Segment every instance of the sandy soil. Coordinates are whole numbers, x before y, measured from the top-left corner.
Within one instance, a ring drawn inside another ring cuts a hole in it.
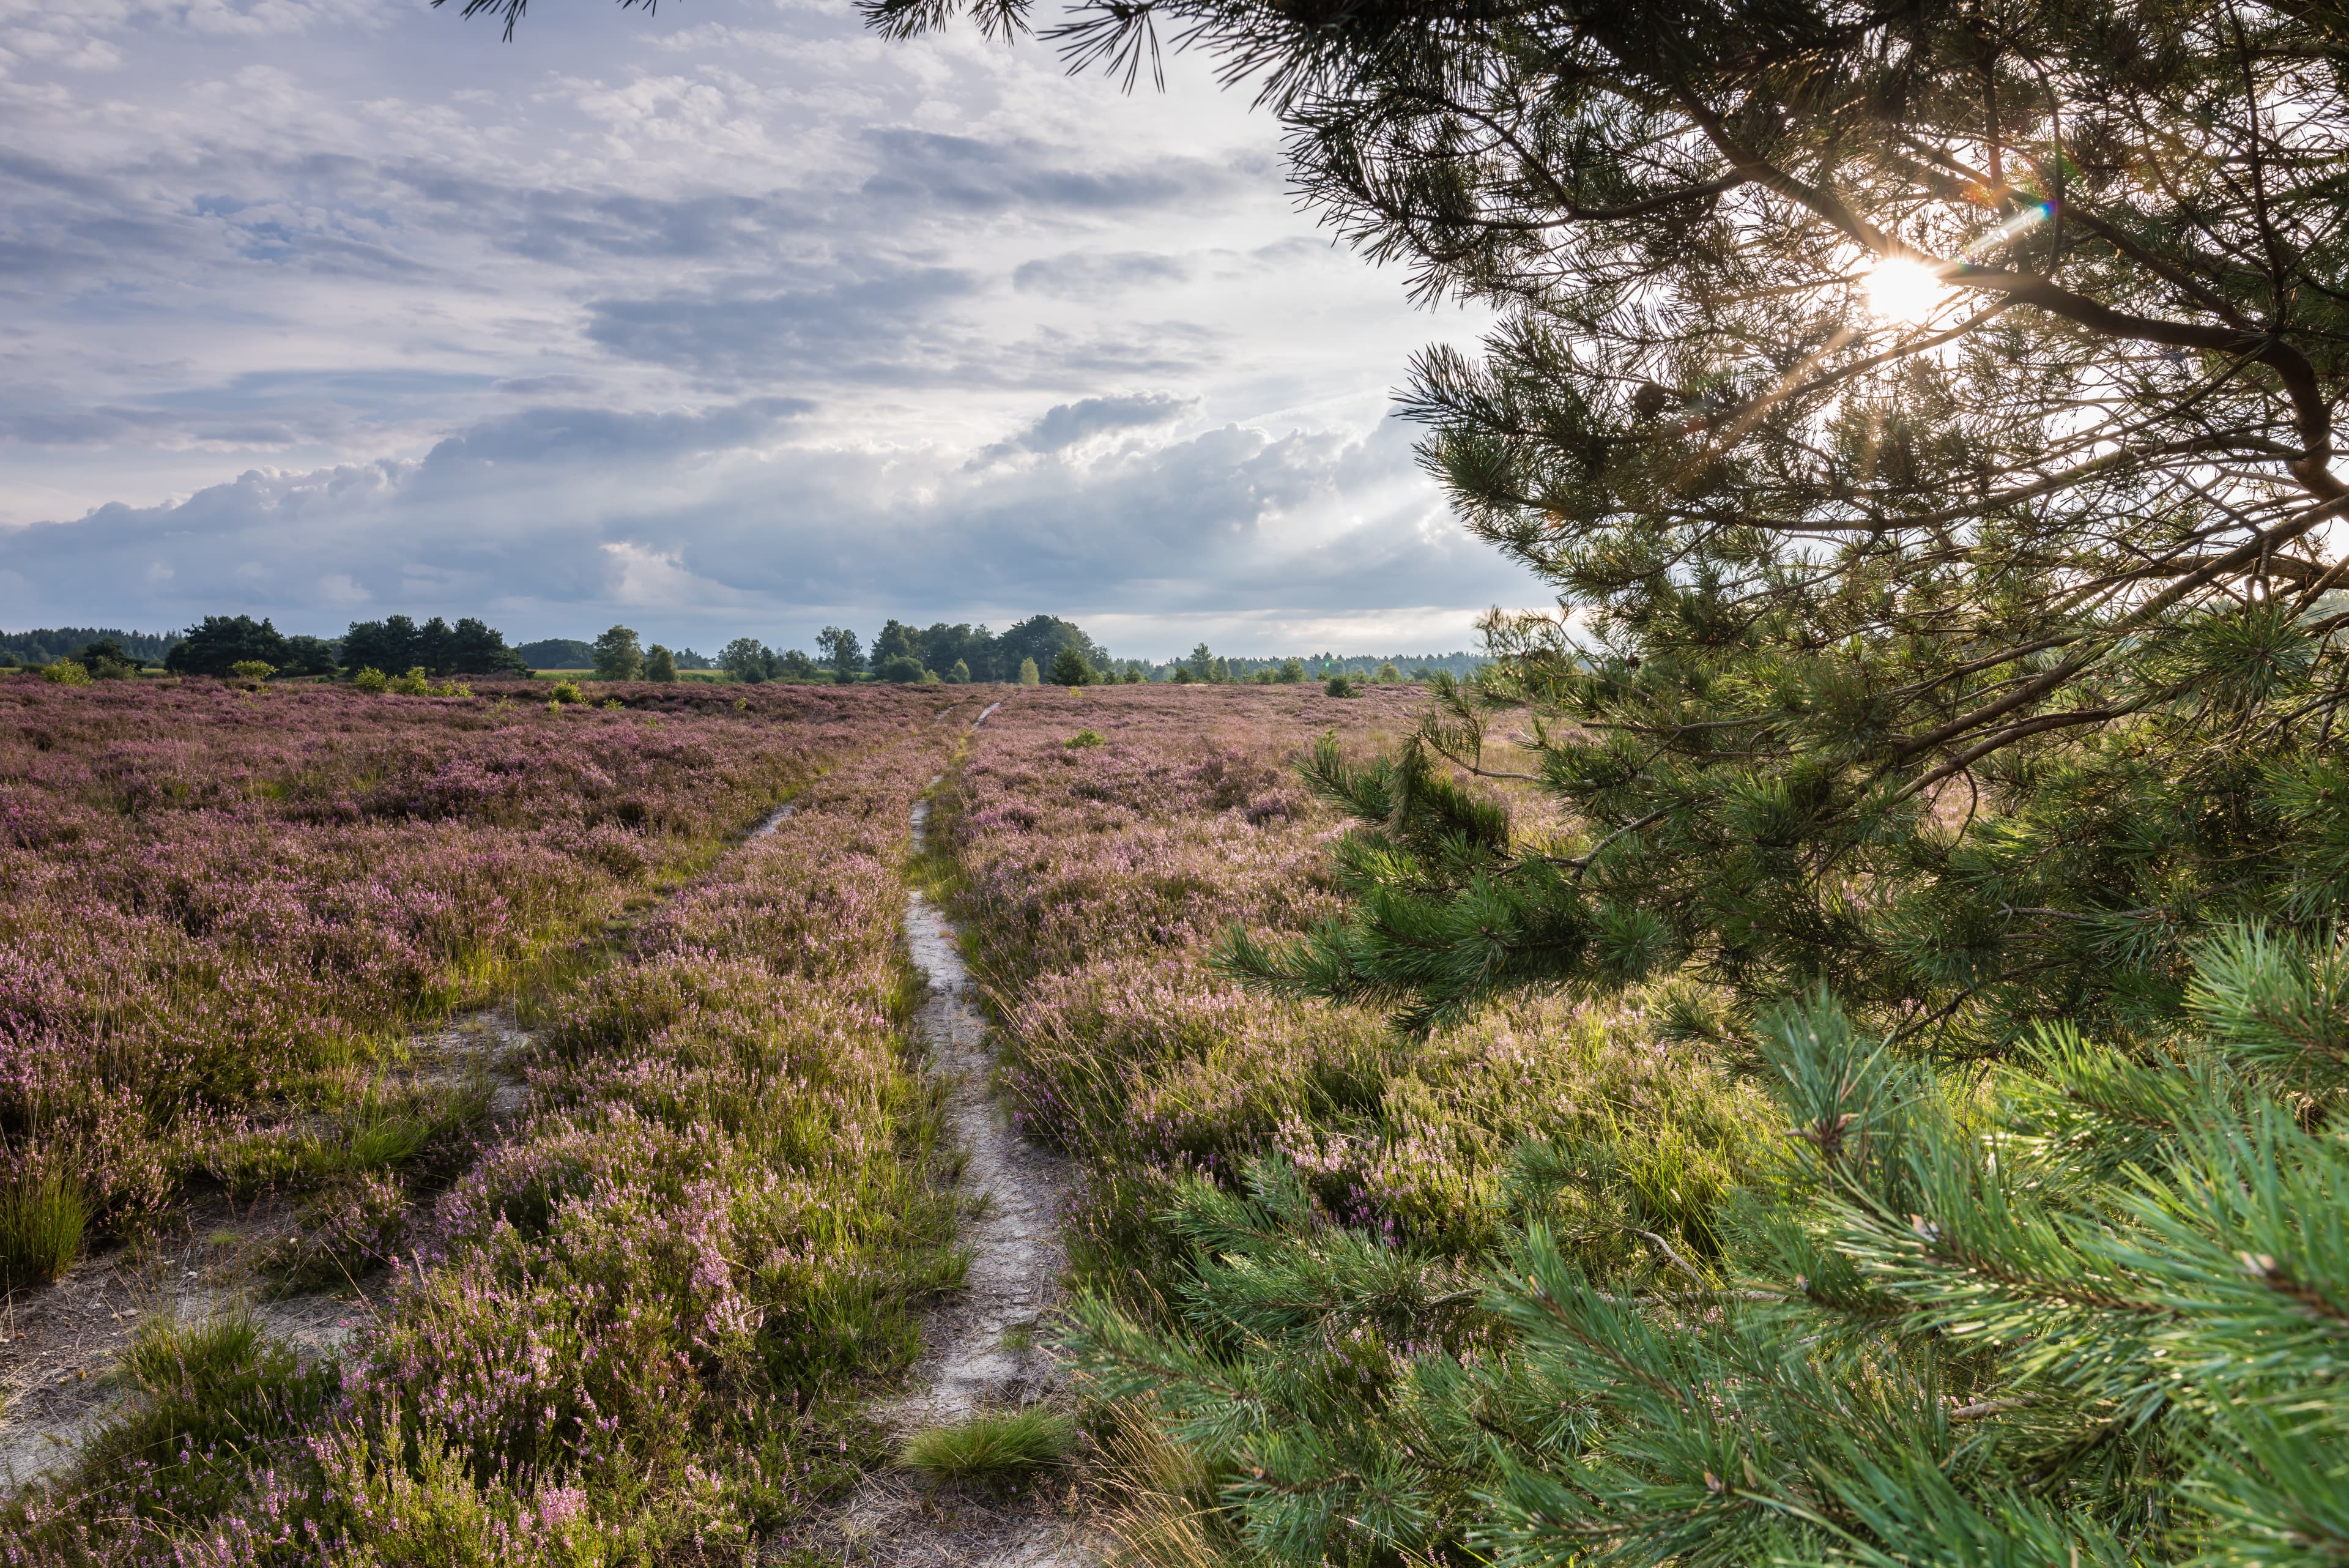
[[[901,1436],[991,1408],[1016,1408],[1052,1398],[1061,1385],[1046,1318],[1059,1303],[1065,1259],[1059,1241],[1057,1206],[1071,1179],[1066,1162],[1018,1138],[991,1093],[992,1055],[986,1022],[974,1005],[952,926],[936,906],[916,891],[910,898],[905,925],[911,956],[928,981],[928,995],[916,1018],[935,1073],[948,1081],[952,1122],[968,1158],[962,1179],[981,1210],[964,1233],[972,1256],[967,1288],[930,1315],[911,1394],[879,1407],[875,1416]],[[1066,1480],[1043,1483],[1019,1498],[1001,1499],[936,1486],[904,1472],[884,1472],[866,1478],[831,1532],[843,1557],[890,1568],[1085,1568],[1098,1560],[1079,1521],[1079,1499]],[[926,846],[928,802],[915,807],[912,836],[916,853]]]

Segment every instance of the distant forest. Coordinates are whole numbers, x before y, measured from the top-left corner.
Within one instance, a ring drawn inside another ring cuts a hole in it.
[[[279,633],[268,618],[211,617],[181,632],[144,632],[99,628],[56,628],[0,634],[0,666],[43,666],[68,658],[118,668],[157,666],[180,673],[225,674],[240,660],[268,663],[284,675],[356,676],[364,668],[397,674],[417,668],[430,675],[523,676],[536,670],[593,671],[608,678],[671,678],[669,672],[698,671],[746,681],[860,680],[1005,682],[1050,678],[1057,659],[1072,651],[1086,670],[1101,679],[1216,682],[1350,677],[1422,679],[1439,671],[1464,677],[1486,660],[1474,653],[1220,655],[1201,642],[1185,658],[1164,660],[1119,659],[1068,619],[1037,614],[999,633],[981,624],[936,622],[926,628],[890,618],[868,646],[854,629],[826,626],[816,639],[816,651],[771,648],[754,637],[736,638],[713,658],[688,649],[642,648],[632,629],[616,626],[592,641],[552,637],[508,648],[501,632],[474,618],[415,620],[397,614],[378,621],[353,622],[338,639]]]

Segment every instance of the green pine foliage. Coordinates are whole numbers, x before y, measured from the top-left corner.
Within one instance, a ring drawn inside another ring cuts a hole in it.
[[[2247,927],[2204,947],[2182,1027],[2158,1044],[2116,1048],[2053,1024],[1990,1074],[1925,1066],[1864,1033],[1824,996],[1772,1015],[1762,1048],[1780,1120],[1773,1153],[1713,1210],[1716,1251],[1658,1240],[1662,1267],[1636,1279],[1601,1265],[1542,1217],[1516,1228],[1489,1274],[1330,1224],[1287,1168],[1259,1164],[1246,1197],[1195,1184],[1174,1220],[1195,1259],[1171,1334],[1097,1297],[1083,1305],[1081,1355],[1105,1392],[1145,1403],[1219,1478],[1233,1556],[1281,1563],[1482,1560],[1523,1568],[1679,1563],[2337,1563],[2349,1554],[2349,1161],[2334,1127],[2349,1082],[2339,951]],[[1554,1158],[1523,1180],[1591,1183],[1592,1169]]]

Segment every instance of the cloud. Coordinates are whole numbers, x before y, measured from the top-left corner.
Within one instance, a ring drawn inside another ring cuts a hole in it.
[[[1196,400],[1174,397],[1165,392],[1091,398],[1054,406],[1011,439],[988,448],[975,462],[994,460],[1019,453],[1057,453],[1102,433],[1152,428],[1180,419],[1196,406]]]
[[[1183,282],[1193,275],[1193,264],[1186,258],[1175,255],[1134,252],[1095,254],[1073,252],[1023,263],[1011,274],[1015,289],[1064,298],[1091,298],[1109,295],[1123,295],[1154,286]]]
[[[770,380],[822,377],[827,379],[913,381],[952,374],[972,351],[939,317],[950,303],[976,293],[979,279],[962,268],[875,265],[863,275],[819,286],[760,295],[673,293],[645,299],[605,299],[591,305],[588,338],[625,357],[706,376]]]
[[[824,620],[1081,613],[1187,648],[1175,619],[1269,628],[1346,624],[1349,616],[1470,614],[1518,579],[1453,525],[1383,403],[1411,349],[1476,323],[1413,314],[1395,280],[1338,251],[1293,203],[1278,160],[1278,129],[1180,58],[1164,97],[1063,76],[1049,49],[1001,49],[959,33],[899,46],[870,36],[846,8],[762,0],[695,0],[690,18],[604,6],[552,16],[509,47],[441,12],[346,0],[104,0],[34,17],[0,48],[0,620],[168,621],[240,607],[324,630],[357,613],[482,614],[518,635],[589,632],[625,616],[673,645],[747,632],[800,643]]]
[[[580,410],[532,410],[454,433],[421,460],[290,473],[255,470],[171,505],[102,508],[85,519],[0,534],[0,579],[54,607],[107,603],[134,618],[163,624],[230,607],[327,631],[358,607],[481,614],[518,635],[576,635],[622,618],[666,641],[718,643],[743,632],[802,642],[824,620],[906,617],[990,619],[1034,613],[1255,616],[1319,621],[1446,598],[1468,611],[1495,597],[1525,598],[1518,576],[1449,523],[1412,467],[1408,432],[1390,419],[1361,431],[1269,431],[1229,423],[1175,439],[1092,447],[1086,432],[1163,428],[1185,405],[1157,393],[1057,406],[1027,427],[1029,463],[978,467],[947,451],[867,451],[790,438],[798,412],[784,400],[731,403],[617,424]],[[526,496],[532,510],[485,534],[476,519]],[[21,596],[0,617],[25,618]]]

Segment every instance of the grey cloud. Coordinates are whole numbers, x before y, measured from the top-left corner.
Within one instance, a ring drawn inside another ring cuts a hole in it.
[[[419,462],[356,465],[297,475],[254,472],[164,508],[105,507],[83,520],[0,534],[0,581],[62,613],[136,613],[160,624],[230,607],[278,615],[281,625],[320,626],[323,581],[345,602],[488,616],[523,634],[565,633],[624,616],[648,634],[709,644],[745,629],[793,639],[845,613],[976,617],[1143,603],[1167,614],[1288,609],[1330,610],[1524,598],[1516,573],[1454,527],[1423,531],[1441,505],[1411,462],[1409,433],[1390,420],[1363,433],[1299,430],[1276,435],[1231,423],[1171,442],[1118,447],[1082,462],[1047,431],[1128,428],[1180,408],[1175,399],[1142,395],[1062,405],[1030,427],[1044,452],[1036,465],[958,472],[823,446],[745,446],[785,434],[802,405],[778,398],[636,418],[592,410],[533,410],[454,432]],[[648,560],[669,598],[630,601]],[[0,596],[0,615],[22,619],[26,606]]]
[[[1230,182],[1227,171],[1196,160],[1170,158],[1142,166],[1107,171],[1077,171],[1054,164],[1049,153],[1027,142],[994,140],[903,129],[870,132],[869,140],[880,156],[882,167],[863,183],[867,196],[920,199],[968,212],[994,212],[1016,206],[1113,212],[1164,204],[1204,196]]]
[[[1090,398],[1071,403],[1055,405],[1010,443],[1031,452],[1058,452],[1094,435],[1112,431],[1151,427],[1178,419],[1195,405],[1196,399],[1178,399],[1163,393]]]
[[[415,482],[427,490],[448,484],[461,489],[481,469],[507,464],[610,462],[650,457],[674,458],[688,452],[737,447],[767,434],[781,423],[812,410],[816,405],[803,399],[773,396],[702,410],[657,414],[636,414],[595,407],[541,407],[479,423],[436,444],[423,461]]]
[[[1192,275],[1191,263],[1179,256],[1130,252],[1107,254],[1073,253],[1022,263],[1012,274],[1015,289],[1059,297],[1087,298],[1163,284],[1181,283]]]
[[[978,290],[976,275],[954,267],[877,267],[873,274],[824,286],[753,296],[673,293],[644,299],[605,299],[591,304],[587,337],[623,357],[712,376],[767,380],[813,375],[860,380],[911,380],[946,368],[957,356],[936,329],[942,307]]]

